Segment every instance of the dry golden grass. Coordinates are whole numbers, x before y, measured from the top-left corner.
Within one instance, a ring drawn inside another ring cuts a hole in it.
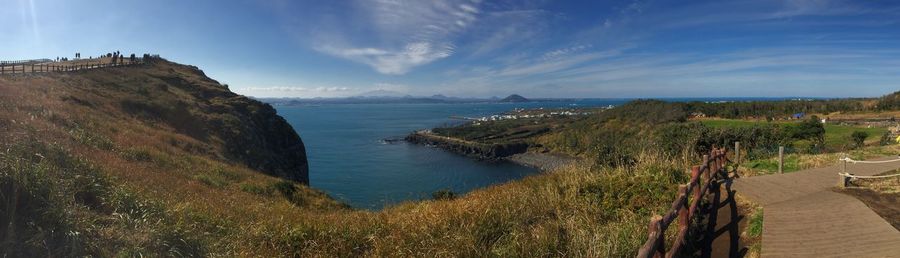
[[[883,178],[861,179],[856,179],[853,183],[859,187],[870,189],[878,193],[883,194],[896,194],[900,193],[900,176],[895,177]],[[897,175],[900,171],[890,171],[892,172],[883,173],[882,175]]]

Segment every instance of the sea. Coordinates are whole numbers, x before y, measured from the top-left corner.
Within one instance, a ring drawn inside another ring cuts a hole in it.
[[[413,131],[457,124],[463,122],[450,116],[478,117],[504,113],[517,109],[617,106],[626,103],[629,99],[585,99],[542,102],[510,103],[372,104],[329,104],[276,106],[277,112],[289,122],[302,138],[306,148],[309,165],[310,186],[324,191],[331,196],[356,208],[378,210],[402,202],[429,199],[434,191],[449,190],[459,194],[539,173],[536,169],[507,162],[480,161],[432,147],[412,144],[401,141],[390,143],[383,139],[399,139]],[[742,99],[673,99],[673,101],[701,100],[706,101],[733,101]]]

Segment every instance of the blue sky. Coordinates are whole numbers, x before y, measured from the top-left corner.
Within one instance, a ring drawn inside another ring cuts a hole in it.
[[[516,93],[531,97],[757,97],[790,96],[838,97],[878,96],[900,89],[900,2],[879,1],[798,0],[794,1],[667,1],[655,0],[586,1],[424,0],[268,1],[84,0],[0,0],[0,59],[7,60],[68,56],[80,51],[85,57],[120,49],[123,53],[158,53],[171,60],[197,66],[238,93],[260,97],[321,97],[352,96],[375,90],[395,91],[402,94],[477,97],[500,96]]]

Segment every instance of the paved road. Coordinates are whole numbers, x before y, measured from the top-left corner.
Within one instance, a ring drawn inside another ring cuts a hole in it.
[[[733,188],[738,194],[746,197],[762,205],[764,210],[762,245],[762,257],[900,257],[900,232],[860,201],[850,196],[833,192],[832,188],[838,185],[841,165],[800,171],[792,173],[740,178],[733,181]],[[875,175],[900,168],[900,161],[880,164],[848,164],[848,172],[857,175]],[[879,160],[897,159],[895,156]]]

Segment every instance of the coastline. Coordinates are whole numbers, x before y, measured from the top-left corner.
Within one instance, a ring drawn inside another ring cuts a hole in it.
[[[525,153],[529,146],[526,142],[516,142],[500,144],[493,144],[473,142],[434,134],[427,130],[413,132],[404,139],[411,143],[438,147],[442,149],[474,158],[478,160],[501,160],[505,158],[516,154]]]
[[[432,146],[448,151],[483,161],[504,161],[511,162],[518,165],[537,169],[543,172],[549,172],[570,164],[576,161],[576,159],[563,154],[528,152],[529,144],[521,142],[502,144],[489,144],[473,142],[455,138],[433,134],[426,130],[413,132],[404,139],[411,143]]]

